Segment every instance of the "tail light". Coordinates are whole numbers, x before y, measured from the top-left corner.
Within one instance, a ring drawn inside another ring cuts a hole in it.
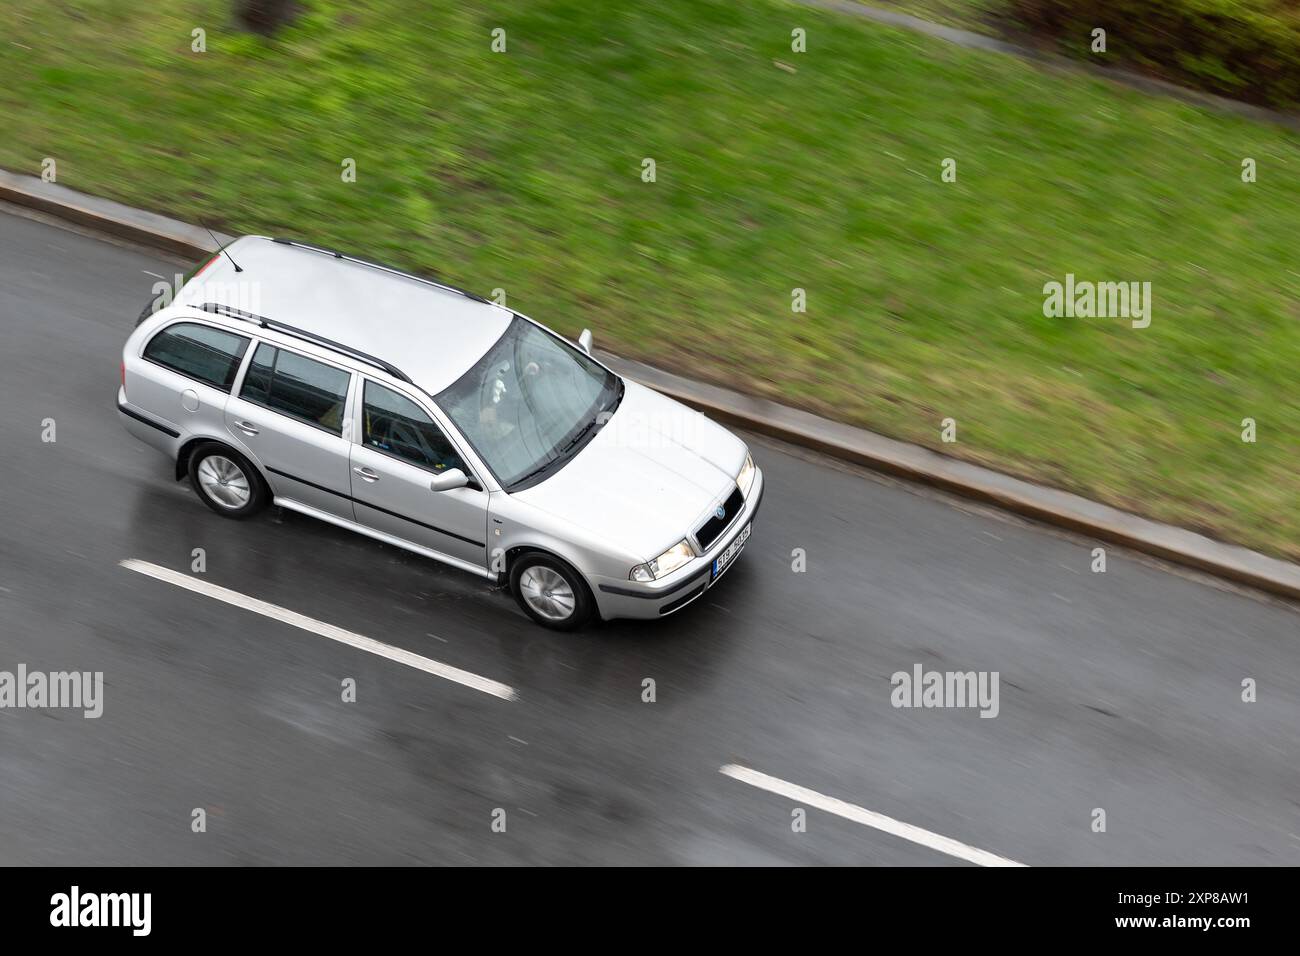
[[[218,252],[200,266],[192,275],[185,278],[185,281],[188,282],[190,278],[196,277],[201,274],[222,256],[219,250]]]

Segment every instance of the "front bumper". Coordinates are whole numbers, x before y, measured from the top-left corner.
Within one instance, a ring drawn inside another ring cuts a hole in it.
[[[706,553],[661,579],[645,584],[629,580],[598,577],[591,579],[593,593],[602,618],[654,619],[671,614],[697,599],[724,577],[743,552],[735,554],[717,578],[712,578],[712,564],[751,523],[757,514],[765,487],[765,479],[761,469],[756,469],[754,484],[741,512]]]

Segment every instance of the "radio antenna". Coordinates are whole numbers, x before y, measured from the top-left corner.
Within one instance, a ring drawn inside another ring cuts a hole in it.
[[[201,223],[209,234],[213,241],[218,246],[218,254],[224,253],[234,267],[236,272],[243,272],[242,268],[237,264],[226,248],[222,246],[217,240],[215,235],[209,227],[205,223]]]

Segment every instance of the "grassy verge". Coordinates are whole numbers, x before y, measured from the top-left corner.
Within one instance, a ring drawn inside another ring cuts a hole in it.
[[[766,0],[678,0],[618,5],[562,0],[466,5],[443,0],[310,1],[297,25],[272,42],[236,33],[223,2],[17,2],[0,45],[0,165],[33,173],[51,156],[65,185],[235,231],[297,235],[432,272],[482,292],[504,287],[510,304],[570,334],[591,325],[601,345],[1282,555],[1300,558],[1300,311],[1295,253],[1300,167],[1296,135],[1079,77],[1048,75],[1011,58],[977,53],[852,18]],[[1152,281],[1153,324],[1137,331],[1122,319],[1045,319],[1042,286],[1069,274],[1095,281]],[[957,444],[940,444],[941,419],[957,419]],[[808,30],[808,53],[791,53],[790,30]],[[791,289],[806,289],[808,313],[791,314]],[[1241,182],[1242,157],[1257,160],[1259,182]],[[507,53],[489,51],[492,28],[506,28]],[[1241,442],[1241,420],[1257,419],[1259,441]],[[207,53],[191,53],[191,30],[207,30]],[[944,158],[957,159],[958,181],[940,182]],[[357,183],[341,182],[341,160],[356,160]],[[641,181],[644,157],[656,160],[657,182]]]

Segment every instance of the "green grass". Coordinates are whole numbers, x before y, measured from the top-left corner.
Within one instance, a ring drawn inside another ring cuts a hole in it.
[[[300,236],[437,274],[481,292],[505,287],[509,304],[571,335],[591,325],[600,345],[1292,558],[1300,557],[1300,306],[1297,135],[1080,77],[1049,74],[1011,58],[977,53],[845,16],[763,0],[676,0],[620,5],[564,0],[468,5],[442,0],[309,1],[299,23],[272,42],[237,33],[224,2],[21,2],[10,6],[0,52],[0,166],[38,174],[43,156],[56,157],[62,184],[228,230]],[[1088,280],[1151,280],[1155,320],[1143,331],[1120,319],[1045,319],[1042,285],[1069,272]],[[940,444],[940,420],[957,419],[959,443]],[[507,28],[508,53],[489,52],[490,29]],[[808,29],[809,52],[789,51],[793,26]],[[792,288],[807,289],[808,314],[791,314]],[[192,28],[207,29],[208,53],[190,53]],[[1242,418],[1258,420],[1259,443],[1240,441]],[[1260,181],[1242,184],[1240,161],[1256,158]],[[939,181],[944,157],[958,159],[958,182]],[[357,159],[358,182],[340,181],[342,158]],[[641,158],[656,159],[658,182],[641,181]]]

